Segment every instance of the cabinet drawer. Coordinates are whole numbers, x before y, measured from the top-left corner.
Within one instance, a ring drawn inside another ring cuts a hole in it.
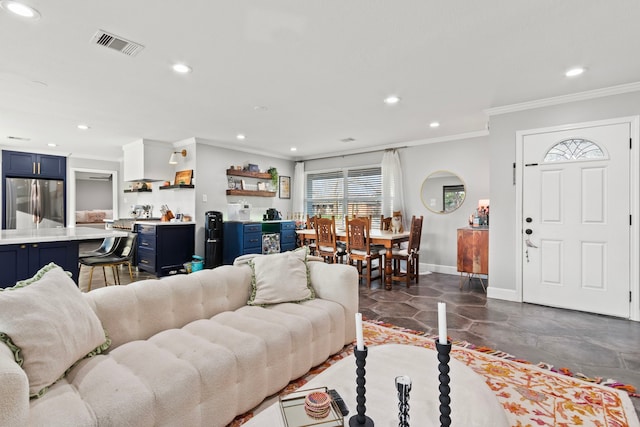
[[[245,224],[243,227],[243,231],[245,235],[245,236],[249,233],[261,233],[262,231],[262,224],[258,223],[253,223],[255,224]]]
[[[155,252],[151,250],[143,248],[139,248],[137,253],[138,261],[138,266],[148,271],[155,272],[156,262]]]
[[[296,235],[295,230],[283,230],[281,233],[281,243],[284,244],[291,243],[295,243],[296,237]]]
[[[284,222],[282,223],[281,224],[281,229],[284,233],[285,230],[294,230],[294,234],[295,232],[295,222]]]
[[[246,248],[261,248],[262,242],[262,233],[260,232],[258,233],[246,233],[245,232],[243,241],[245,249]],[[251,253],[253,252],[248,252]]]
[[[137,224],[137,232],[141,234],[153,234],[155,237],[156,231],[156,227],[155,225],[151,225]]]
[[[247,247],[242,251],[242,255],[251,254],[260,254],[262,253],[262,249],[259,245],[258,247]]]
[[[141,248],[146,248],[155,250],[156,246],[156,238],[155,234],[151,234],[139,233],[138,236],[138,247]]]
[[[281,252],[290,251],[295,249],[296,247],[295,243],[282,243],[281,246]]]

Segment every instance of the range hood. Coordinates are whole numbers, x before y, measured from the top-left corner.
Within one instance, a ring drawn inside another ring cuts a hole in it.
[[[172,167],[168,164],[168,160],[172,152],[172,146],[167,143],[145,139],[141,139],[123,146],[123,181],[128,182],[133,181],[144,182],[163,181],[172,179],[174,173]]]

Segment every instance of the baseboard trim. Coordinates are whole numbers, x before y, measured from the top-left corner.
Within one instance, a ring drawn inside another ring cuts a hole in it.
[[[517,293],[516,290],[505,289],[497,288],[489,286],[487,289],[487,296],[488,298],[504,300],[516,302],[522,302]]]
[[[457,271],[457,266],[452,266],[438,265],[426,263],[420,263],[419,267],[421,272],[425,271],[429,271],[437,273],[449,274],[454,275],[460,275]]]

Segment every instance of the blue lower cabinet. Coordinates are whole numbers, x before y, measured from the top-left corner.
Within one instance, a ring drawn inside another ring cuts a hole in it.
[[[223,223],[223,263],[229,265],[239,256],[249,254],[274,253],[287,251],[295,249],[296,245],[295,222],[291,221],[242,222],[232,221],[228,221]]]
[[[270,222],[263,222],[262,227],[263,233],[278,233],[280,236],[280,252],[283,252],[295,249],[296,245],[295,222],[293,221],[274,221]]]
[[[78,265],[78,256],[79,246],[78,241],[62,241],[58,242],[48,242],[6,245],[0,245],[0,264],[3,268],[0,269],[0,288],[12,287],[17,281],[27,279],[31,277],[41,268],[51,262],[53,262],[61,267],[66,271],[70,272],[73,280],[77,283],[79,270]]]
[[[195,224],[188,224],[172,223],[159,225],[140,223],[136,223],[135,231],[138,233],[136,258],[138,268],[154,274],[159,277],[177,273],[182,268],[184,263],[190,261],[194,253],[195,233]]]
[[[258,222],[252,223],[232,221],[223,222],[223,263],[229,265],[238,257],[242,255],[254,253],[262,253],[262,224]]]

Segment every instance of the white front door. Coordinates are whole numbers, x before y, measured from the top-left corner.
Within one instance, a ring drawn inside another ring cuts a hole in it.
[[[613,124],[525,135],[523,139],[522,246],[523,301],[628,318],[630,314],[630,127],[629,123]]]

